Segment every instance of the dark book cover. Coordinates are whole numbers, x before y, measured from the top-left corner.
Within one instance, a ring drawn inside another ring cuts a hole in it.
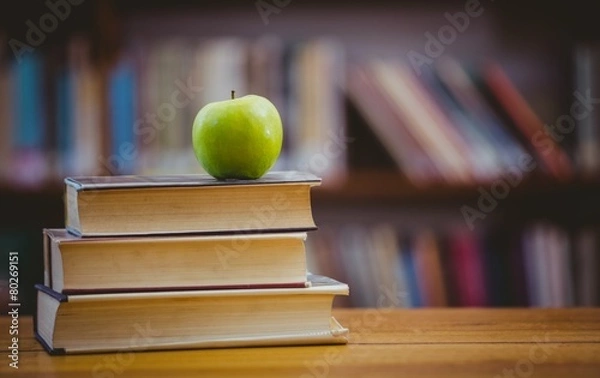
[[[489,300],[488,304],[492,306],[507,306],[514,305],[515,299],[515,280],[510,278],[512,268],[507,237],[499,232],[492,232],[486,236],[483,248],[483,257],[486,287],[489,294]]]
[[[442,273],[448,306],[454,307],[459,305],[459,295],[456,283],[457,278],[453,269],[452,268],[452,256],[449,238],[446,236],[440,236],[438,240],[440,251],[440,257],[442,268]]]
[[[67,289],[62,291],[62,294],[67,296],[72,295],[106,294],[139,293],[160,292],[183,291],[201,291],[224,290],[249,290],[272,289],[295,288],[304,288],[310,286],[311,282],[291,282],[289,283],[282,283],[250,284],[222,285],[189,286],[165,287],[154,287],[150,288],[144,287],[122,288],[108,288],[86,289]]]
[[[284,172],[270,172],[266,174],[262,178],[255,180],[218,180],[207,174],[172,175],[156,176],[123,175],[115,176],[99,176],[69,177],[65,179],[65,184],[74,187],[77,191],[94,190],[117,189],[148,188],[167,187],[187,187],[220,186],[261,185],[302,183],[312,183],[319,184],[321,179],[309,173],[293,171],[288,171]]]
[[[514,284],[512,284],[514,303],[514,305],[522,307],[530,306],[533,302],[534,293],[530,289],[527,282],[527,266],[525,245],[521,241],[521,237],[525,238],[527,235],[519,235],[512,238],[509,254],[509,273],[508,280]]]
[[[38,321],[38,314],[36,309],[33,314],[33,330],[34,336],[46,351],[51,355],[62,355],[66,354],[65,349],[61,348],[51,348],[45,340],[41,336],[38,331],[37,327]],[[68,301],[68,297],[65,295],[56,292],[46,286],[40,284],[36,284],[35,289],[44,293],[45,293],[60,302],[64,302]]]

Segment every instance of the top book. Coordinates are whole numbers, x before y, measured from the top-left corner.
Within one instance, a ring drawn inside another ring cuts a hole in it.
[[[257,180],[217,180],[208,175],[138,176],[106,176],[66,178],[66,227],[71,233],[81,236],[176,234],[186,233],[215,234],[243,232],[286,231],[306,231],[316,228],[312,215],[310,196],[310,188],[320,184],[321,180],[316,176],[306,173],[290,171],[286,172],[271,172]]]

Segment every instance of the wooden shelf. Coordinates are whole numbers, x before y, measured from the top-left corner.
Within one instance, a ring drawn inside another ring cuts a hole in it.
[[[450,185],[443,183],[422,187],[416,186],[410,182],[399,172],[386,170],[359,170],[350,172],[346,178],[335,184],[330,183],[313,189],[313,198],[318,201],[332,201],[339,202],[358,201],[438,199],[450,200],[467,197],[478,197],[480,188],[489,193],[494,182],[459,185]],[[510,187],[510,196],[521,196],[555,194],[590,194],[600,193],[600,180],[578,178],[568,181],[559,181],[545,177],[532,177],[525,179],[514,187]],[[49,197],[62,196],[64,185],[62,180],[51,180],[35,186],[18,186],[5,182],[0,182],[0,192],[4,198],[23,197]]]
[[[478,197],[480,188],[489,192],[495,182],[451,186],[444,184],[434,185],[426,187],[418,187],[406,180],[400,173],[387,171],[357,171],[349,174],[346,179],[337,185],[323,186],[314,189],[314,199],[320,201],[333,201],[337,202],[358,201],[430,200],[434,199],[453,200],[469,197]],[[518,197],[535,195],[596,194],[600,189],[600,180],[594,179],[576,179],[569,181],[558,181],[550,178],[533,177],[525,179],[514,187],[510,187],[509,197]]]

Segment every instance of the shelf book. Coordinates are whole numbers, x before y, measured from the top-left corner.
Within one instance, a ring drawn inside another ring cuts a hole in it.
[[[536,160],[547,175],[562,181],[572,178],[576,167],[569,157],[566,146],[546,136],[543,122],[499,63],[487,63],[478,70],[468,70],[457,60],[446,58],[418,77],[400,62],[376,60],[353,66],[347,81],[346,91],[351,103],[361,115],[397,166],[414,186],[430,186],[441,183],[448,185],[460,185],[491,182],[520,168],[522,159]]]
[[[393,306],[398,307],[553,307],[598,306],[600,302],[600,257],[600,228],[590,227],[575,232],[547,221],[536,221],[521,228],[505,231],[472,232],[455,226],[449,229],[411,225],[411,230],[402,229],[392,223],[342,225],[325,227],[307,244],[307,255],[311,272],[340,277],[354,289],[347,299],[348,306],[361,307]]]

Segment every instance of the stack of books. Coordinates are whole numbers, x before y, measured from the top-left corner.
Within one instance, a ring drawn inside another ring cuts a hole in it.
[[[348,295],[348,286],[332,279],[307,273],[305,243],[307,232],[315,229],[310,200],[310,188],[321,183],[314,175],[295,172],[274,172],[254,181],[218,181],[206,175],[163,176],[159,177],[126,176],[66,178],[66,229],[45,229],[44,285],[38,285],[35,336],[51,354],[137,350],[345,343],[348,330],[340,325],[330,314],[335,295]]]

